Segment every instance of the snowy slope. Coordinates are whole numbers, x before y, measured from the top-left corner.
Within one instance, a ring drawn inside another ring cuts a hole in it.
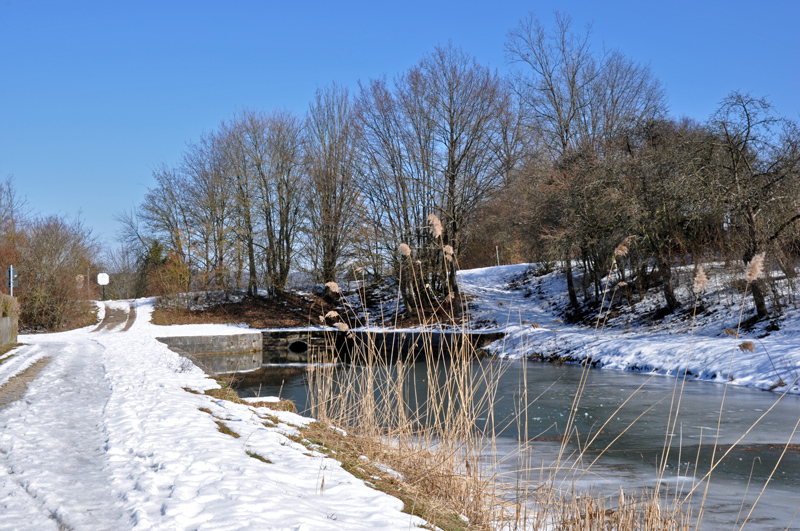
[[[636,312],[650,311],[660,303],[657,293],[638,303],[630,315],[615,318],[597,327],[565,325],[559,317],[565,305],[566,288],[563,274],[556,271],[539,276],[524,274],[534,266],[530,264],[464,270],[458,273],[463,292],[474,297],[470,304],[473,320],[483,327],[506,332],[506,338],[488,346],[495,355],[513,358],[528,357],[539,359],[579,362],[588,359],[599,368],[679,374],[687,370],[694,378],[754,387],[779,392],[800,393],[800,312],[789,307],[786,311],[779,330],[764,336],[764,330],[741,331],[738,338],[724,334],[726,328],[737,328],[741,303],[737,305],[735,298],[720,296],[722,282],[718,276],[710,275],[717,290],[702,298],[706,311],[692,323],[690,314],[677,315],[648,327],[636,319]],[[679,294],[684,300],[692,299],[685,286]],[[753,344],[753,352],[739,347],[747,341]],[[752,311],[746,298],[745,315]]]
[[[217,384],[154,339],[158,328],[148,323],[153,301],[136,301],[137,320],[129,331],[114,330],[92,333],[90,328],[58,334],[20,336],[22,344],[1,366],[0,383],[32,360],[48,356],[52,360],[31,385],[24,397],[0,412],[0,529],[257,529],[306,530],[329,529],[411,529],[423,521],[401,512],[402,502],[375,490],[343,470],[338,463],[287,437],[309,420],[293,414],[231,403],[185,390],[203,391]],[[219,432],[217,421],[241,436],[237,438]],[[246,454],[257,454],[273,463],[264,463]],[[267,419],[268,415],[281,419],[277,425]],[[192,332],[213,333],[200,327]]]

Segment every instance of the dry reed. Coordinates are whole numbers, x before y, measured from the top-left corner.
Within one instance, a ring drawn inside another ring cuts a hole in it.
[[[599,457],[587,467],[580,463],[593,439],[576,453],[567,446],[577,441],[573,413],[568,422],[557,461],[543,466],[534,463],[535,448],[528,440],[527,411],[539,397],[529,400],[525,383],[518,412],[511,420],[497,421],[494,409],[500,378],[508,365],[476,362],[477,355],[463,327],[442,347],[435,344],[434,328],[423,325],[412,349],[419,357],[399,355],[369,331],[350,332],[350,366],[343,367],[330,357],[331,348],[317,355],[315,369],[308,372],[309,403],[314,417],[329,426],[336,426],[354,435],[348,443],[371,461],[396,471],[421,498],[404,499],[408,510],[445,529],[629,529],[681,531],[689,529],[691,511],[676,497],[666,501],[659,492],[620,493],[616,499],[600,495],[578,495],[569,483],[586,474]],[[516,430],[521,443],[515,455],[497,459],[498,437]],[[520,466],[512,480],[499,471],[504,460],[516,459]],[[576,411],[591,363],[587,363],[571,411]],[[442,513],[461,515],[444,525]],[[454,300],[451,292],[444,302]]]

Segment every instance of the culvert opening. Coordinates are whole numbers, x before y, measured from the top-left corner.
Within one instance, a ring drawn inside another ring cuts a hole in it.
[[[289,351],[296,354],[301,354],[307,352],[308,346],[306,342],[302,341],[293,341],[289,346]]]

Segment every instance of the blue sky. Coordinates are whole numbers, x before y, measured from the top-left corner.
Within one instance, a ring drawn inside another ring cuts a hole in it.
[[[43,2],[35,0],[0,0],[0,177],[14,176],[17,188],[35,214],[80,215],[104,242],[113,244],[116,230],[113,214],[135,207],[152,184],[151,172],[159,163],[176,164],[187,144],[243,107],[305,111],[316,88],[334,81],[355,88],[358,81],[386,74],[390,78],[413,64],[436,45],[451,42],[505,73],[504,41],[506,33],[531,11],[550,24],[556,9],[571,14],[578,28],[592,22],[592,46],[621,49],[626,55],[649,66],[666,87],[672,114],[705,120],[732,89],[770,98],[780,115],[800,119],[799,1],[676,1],[665,3],[637,1],[469,1],[341,2],[205,1]]]

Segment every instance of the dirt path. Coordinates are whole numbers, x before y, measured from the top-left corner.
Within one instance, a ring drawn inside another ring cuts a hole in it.
[[[39,360],[19,374],[13,377],[0,387],[0,410],[22,397],[27,388],[29,383],[35,379],[41,370],[45,368],[51,360],[51,358],[44,358]]]
[[[128,312],[119,308],[113,308],[106,304],[105,305],[105,314],[104,318],[93,331],[94,332],[105,330],[111,331],[118,326],[125,323],[125,325],[122,331],[127,331],[132,325],[135,320],[135,311],[131,305]]]

